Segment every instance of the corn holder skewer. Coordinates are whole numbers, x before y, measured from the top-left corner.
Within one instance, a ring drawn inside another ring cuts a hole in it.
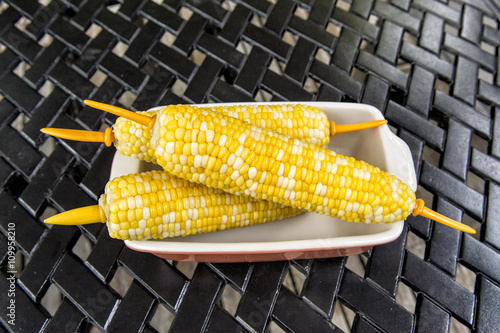
[[[105,144],[108,148],[115,141],[115,137],[111,128],[109,127],[104,132],[81,130],[77,130],[57,128],[42,128],[41,131],[45,134],[65,139],[77,141],[106,143]],[[378,120],[362,123],[341,125],[337,125],[332,121],[331,125],[333,129],[331,135],[332,137],[338,134],[356,131],[377,127],[387,123],[387,120]]]

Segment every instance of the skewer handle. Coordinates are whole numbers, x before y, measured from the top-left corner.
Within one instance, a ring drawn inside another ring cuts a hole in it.
[[[105,145],[109,147],[114,141],[114,136],[111,128],[109,127],[103,132],[80,130],[65,129],[55,128],[42,128],[41,132],[45,134],[65,139],[77,141],[90,142],[96,142],[105,143]]]

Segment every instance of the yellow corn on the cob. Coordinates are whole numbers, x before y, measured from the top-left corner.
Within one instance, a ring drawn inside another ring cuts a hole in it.
[[[210,109],[224,115],[236,118],[251,124],[271,130],[278,133],[303,140],[319,146],[325,146],[329,143],[330,135],[330,122],[324,112],[316,107],[298,104],[296,105],[250,105],[228,106],[217,106]],[[156,158],[153,150],[150,145],[149,140],[150,131],[144,126],[120,116],[113,126],[113,131],[115,139],[115,146],[118,151],[124,155],[150,162],[156,163]],[[138,112],[152,117],[157,111]],[[199,107],[191,107],[195,110]]]
[[[114,238],[126,240],[156,239],[212,232],[274,221],[299,214],[301,210],[268,201],[260,200],[245,196],[238,196],[216,189],[194,184],[161,171],[152,171],[118,177],[108,182],[103,193],[99,199],[99,205],[80,208],[53,216],[45,220],[46,223],[61,224],[81,224],[99,222],[106,222],[110,236]]]
[[[406,219],[415,207],[415,193],[405,184],[394,176],[364,162],[340,155],[332,151],[252,125],[235,118],[225,116],[210,109],[194,108],[187,106],[171,106],[163,109],[158,113],[151,135],[151,146],[155,152],[158,163],[167,171],[182,178],[224,190],[230,193],[246,195],[355,222],[383,223]]]

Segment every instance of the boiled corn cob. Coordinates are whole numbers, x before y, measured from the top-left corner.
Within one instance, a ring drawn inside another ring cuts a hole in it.
[[[220,190],[201,185],[197,185],[160,171],[152,171],[118,177],[108,182],[97,206],[91,206],[65,212],[46,219],[45,223],[62,224],[68,224],[72,221],[76,224],[102,222],[106,223],[111,237],[124,240],[128,239],[133,240],[166,238],[191,235],[254,225],[278,220],[301,213],[298,209],[263,200],[257,200],[250,197],[233,195]]]
[[[215,111],[276,132],[282,134],[321,146],[325,146],[329,143],[330,137],[340,133],[370,128],[384,124],[387,120],[379,120],[357,124],[345,125],[337,125],[328,119],[325,113],[318,108],[301,104],[291,105],[280,105],[276,104],[266,105],[246,105],[230,106],[226,105],[209,108]],[[156,163],[156,157],[149,141],[150,131],[148,127],[120,116],[116,121],[111,130],[107,129],[105,133],[46,128],[42,129],[44,133],[72,140],[105,142],[108,147],[112,142],[121,154],[149,162]],[[136,112],[140,115],[153,116],[159,111]],[[103,107],[101,103],[86,101],[90,106]]]
[[[474,229],[443,216],[425,207],[423,200],[416,198],[414,191],[396,177],[365,162],[341,155],[329,150],[243,122],[238,119],[225,116],[211,110],[193,110],[183,107],[166,107],[152,119],[145,119],[144,124],[154,125],[151,135],[151,147],[155,150],[158,163],[167,171],[182,178],[225,190],[230,193],[243,194],[342,219],[350,222],[387,223],[405,219],[411,214],[424,216],[466,232],[475,233]]]
[[[220,106],[209,108],[214,111],[232,117],[237,118],[248,123],[269,129],[276,132],[306,141],[319,146],[326,146],[329,142],[331,130],[330,122],[324,113],[318,108],[300,104],[295,105],[251,105],[229,106]],[[143,160],[155,163],[155,155],[149,144],[149,131],[146,127],[122,117],[119,117],[113,126],[113,131],[115,139],[115,146],[118,151],[124,155]],[[157,111],[138,112],[152,117]]]
[[[355,222],[382,223],[404,220],[415,208],[415,194],[409,187],[394,176],[364,162],[343,156],[297,139],[293,139],[247,123],[235,118],[228,117],[209,109],[196,109],[184,106],[173,107],[165,107],[159,112],[151,134],[151,146],[155,151],[158,163],[167,171],[184,179],[225,190],[230,193],[246,195]]]

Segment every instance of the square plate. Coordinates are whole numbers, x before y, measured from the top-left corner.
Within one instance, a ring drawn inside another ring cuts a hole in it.
[[[345,256],[364,252],[376,245],[387,243],[396,239],[402,232],[404,221],[398,221],[388,224],[376,224],[352,223],[318,214],[306,212],[297,216],[274,222],[212,233],[158,240],[125,241],[126,246],[136,251],[149,252],[165,259],[180,261],[215,262],[242,262],[282,260]],[[363,160],[395,175],[416,191],[417,184],[412,157],[409,147],[391,131],[386,124],[380,127],[351,133],[340,134],[331,139],[328,148],[341,154]],[[279,104],[305,104],[318,107],[326,113],[328,118],[339,124],[349,124],[384,119],[380,111],[372,106],[360,104],[323,102],[278,102],[276,103],[245,103],[262,105]],[[126,174],[158,169],[157,166],[115,153],[111,171],[111,178]],[[208,107],[224,104],[203,104]],[[228,103],[224,105],[235,105],[244,103]]]

